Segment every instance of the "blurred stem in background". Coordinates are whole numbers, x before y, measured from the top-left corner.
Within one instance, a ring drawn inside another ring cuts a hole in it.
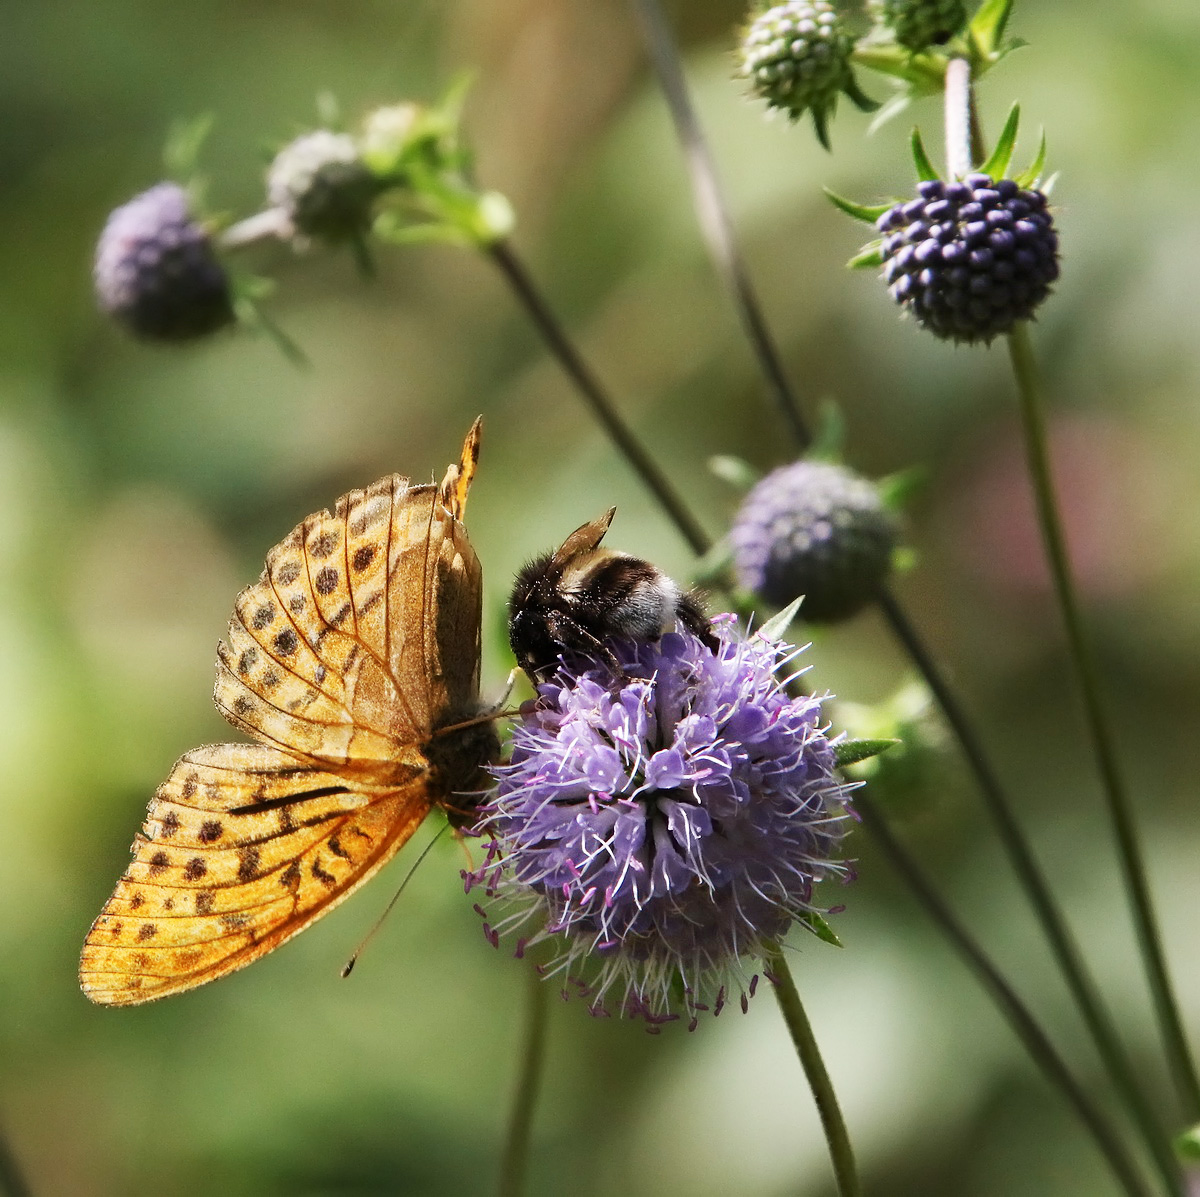
[[[1020,323],[1008,337],[1009,351],[1019,395],[1029,470],[1044,546],[1067,636],[1071,659],[1082,699],[1088,732],[1101,778],[1142,959],[1168,1061],[1187,1124],[1200,1120],[1200,1085],[1170,979],[1128,791],[1116,753],[1116,737],[1101,694],[1097,664],[1085,631],[1057,504],[1049,460],[1038,373],[1026,323]]]
[[[1103,1061],[1149,1149],[1170,1192],[1180,1192],[1182,1181],[1170,1144],[1141,1091],[1128,1056],[1011,803],[973,725],[911,621],[895,597],[885,590],[880,600],[882,614],[928,684],[975,777],[988,812],[1067,985]],[[710,252],[742,315],[742,321],[773,391],[782,387],[784,408],[798,411],[801,404],[789,385],[781,360],[743,267],[714,165],[689,96],[675,39],[657,0],[634,0],[650,55],[685,150],[701,227]],[[966,105],[946,102],[948,144],[961,145],[953,170],[964,173],[970,168],[969,132],[982,137],[971,103],[969,63],[955,59],[947,73],[947,95],[963,96]],[[809,440],[797,435],[797,447],[803,452]],[[707,210],[719,207],[719,217]]]
[[[5,1197],[31,1197],[31,1191],[9,1145],[7,1137],[2,1126],[0,1126],[0,1193]]]
[[[817,1042],[781,947],[777,945],[764,955],[764,967],[773,987],[784,1018],[815,1101],[828,1146],[840,1197],[860,1197],[861,1189],[849,1136],[833,1086],[823,1062]]]
[[[526,1023],[520,1059],[520,1069],[514,1094],[498,1187],[499,1197],[519,1197],[524,1191],[527,1172],[533,1119],[543,1073],[549,1001],[549,987],[536,968],[528,967],[526,971]]]

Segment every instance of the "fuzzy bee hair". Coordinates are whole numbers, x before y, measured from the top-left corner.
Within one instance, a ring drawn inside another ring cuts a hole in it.
[[[564,653],[600,657],[619,673],[617,661],[605,643],[608,639],[655,640],[679,621],[715,651],[717,643],[698,599],[645,560],[599,546],[617,509],[611,508],[603,516],[575,530],[558,549],[533,560],[519,571],[509,602],[509,639],[518,663],[534,681],[545,679],[554,670]]]

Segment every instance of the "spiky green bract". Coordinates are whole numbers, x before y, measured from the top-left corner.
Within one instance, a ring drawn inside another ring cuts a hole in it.
[[[267,192],[269,205],[286,213],[296,232],[332,244],[361,239],[369,229],[373,218],[372,205],[380,190],[380,183],[364,161],[355,140],[348,135],[322,129],[301,135],[278,152],[268,171]]]
[[[744,34],[739,53],[741,75],[750,81],[754,90],[771,108],[781,110],[794,120],[810,111],[819,140],[829,149],[828,120],[835,110],[838,97],[842,92],[866,112],[877,106],[859,90],[849,59],[855,43],[830,0],[786,0],[755,17]]]
[[[777,469],[751,489],[734,521],[729,538],[733,547],[735,568],[741,585],[777,606],[803,595],[800,616],[808,622],[834,622],[848,618],[876,597],[890,570],[898,535],[898,520],[884,504],[875,484],[841,465],[807,460]]]
[[[962,29],[966,22],[967,14],[962,0],[875,0],[872,7],[877,17],[891,33],[897,43],[914,52],[919,52],[938,45],[943,45]]]

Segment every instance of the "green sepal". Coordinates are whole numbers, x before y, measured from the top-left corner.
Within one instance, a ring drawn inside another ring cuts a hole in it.
[[[842,741],[834,746],[836,766],[842,768],[874,757],[902,742],[897,739],[889,738],[887,739],[859,739]]]
[[[877,482],[878,493],[884,506],[890,510],[899,512],[905,509],[914,497],[924,489],[928,482],[929,474],[928,469],[922,465],[914,465],[884,477]]]
[[[763,475],[743,458],[732,455],[716,455],[708,459],[707,465],[711,474],[742,492],[747,491],[757,483]]]
[[[883,103],[868,126],[868,135],[872,135],[889,122],[904,113],[911,104],[913,97],[910,91],[898,91]]]
[[[396,212],[384,212],[377,217],[372,226],[372,235],[393,245],[404,246],[426,244],[448,244],[463,248],[473,247],[476,242],[457,225],[439,221],[407,222]]]
[[[163,151],[163,160],[165,172],[168,177],[186,186],[192,181],[196,173],[201,151],[215,124],[215,114],[208,112],[189,119],[176,120],[170,127]]]
[[[1172,1143],[1177,1156],[1186,1163],[1200,1163],[1200,1124],[1190,1128],[1176,1137]]]
[[[828,199],[842,211],[853,218],[873,225],[887,211],[894,206],[894,202],[875,205],[861,205],[840,196],[827,187],[823,189]]]
[[[904,81],[910,85],[913,96],[932,95],[943,91],[946,61],[944,54],[913,54],[895,44],[867,42],[860,42],[853,51],[851,59],[855,64]]]
[[[814,438],[806,454],[806,458],[839,464],[843,461],[846,438],[846,424],[840,405],[831,398],[825,398],[820,402]]]
[[[925,148],[919,128],[914,127],[911,134],[910,143],[913,160],[920,181],[937,181],[940,177]]]
[[[854,269],[877,268],[883,265],[884,259],[882,247],[882,240],[878,239],[869,244],[846,263],[848,269]]]
[[[857,81],[852,74],[849,81],[842,89],[844,93],[861,112],[872,113],[878,110],[881,106],[881,102],[873,99],[864,93],[859,86]]]
[[[1000,135],[991,154],[977,169],[993,179],[1000,179],[1005,175],[1010,165],[1019,128],[1020,112],[1020,103],[1014,103],[1010,111]]]
[[[822,107],[812,107],[811,112],[812,122],[817,139],[826,151],[831,152],[831,145],[828,134],[827,110]]]
[[[310,370],[313,364],[304,349],[279,326],[260,306],[259,299],[268,289],[259,285],[266,280],[247,278],[234,280],[234,292],[233,305],[235,316],[240,324],[251,330],[265,334],[276,346],[289,363],[299,369]]]
[[[808,911],[799,916],[798,922],[822,941],[833,946],[841,948],[843,946],[840,940],[822,915],[815,911]]]
[[[984,0],[968,26],[968,34],[978,53],[985,59],[993,59],[1000,48],[1013,5],[1013,0]]]
[[[773,643],[778,643],[784,640],[788,630],[801,606],[804,596],[799,596],[786,607],[761,625],[757,631],[757,635]]]
[[[1014,181],[1022,188],[1035,187],[1039,182],[1046,163],[1047,147],[1045,133],[1043,129],[1037,155],[1029,168],[1014,177]]]

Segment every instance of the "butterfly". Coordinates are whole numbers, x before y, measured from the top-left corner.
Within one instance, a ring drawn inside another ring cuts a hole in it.
[[[471,818],[469,793],[486,785],[484,767],[498,758],[499,745],[492,719],[480,716],[481,569],[462,522],[479,454],[481,422],[477,419],[441,483],[416,485],[396,474],[340,498],[334,509],[308,517],[268,554],[261,579],[238,595],[226,640],[219,645],[214,702],[225,718],[257,743],[207,745],[183,756],[157,791],[132,847],[133,859],[87,936],[80,961],[80,985],[91,1001],[107,1005],[134,1005],[192,988],[242,968],[305,929],[374,874],[401,848],[435,805],[460,825]]]

